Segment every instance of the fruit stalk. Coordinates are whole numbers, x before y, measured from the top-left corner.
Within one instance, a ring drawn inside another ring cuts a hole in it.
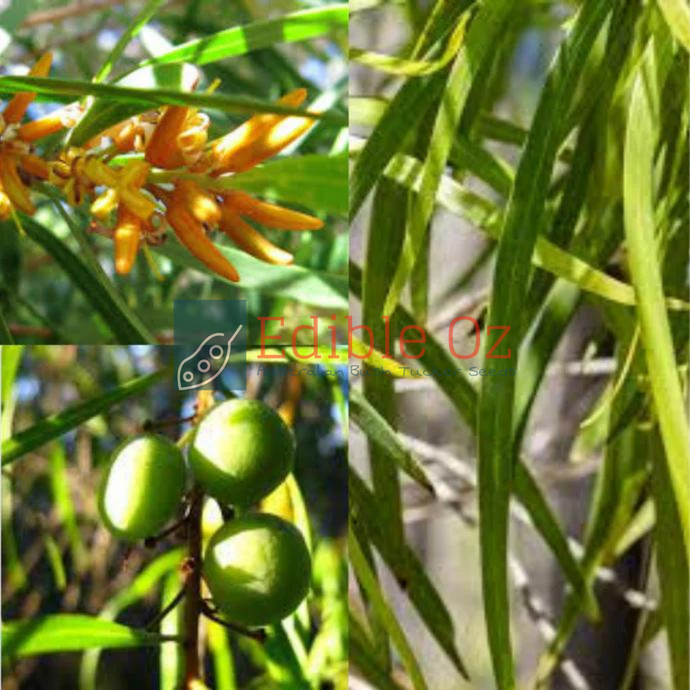
[[[199,624],[202,608],[201,583],[202,541],[202,516],[203,494],[198,484],[191,492],[188,520],[188,559],[189,567],[186,578],[185,631],[185,690],[192,690],[201,678],[199,650]]]

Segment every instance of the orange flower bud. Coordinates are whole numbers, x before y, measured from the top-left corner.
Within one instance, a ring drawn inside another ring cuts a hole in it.
[[[176,168],[184,165],[184,159],[177,143],[178,137],[184,129],[190,109],[184,106],[167,106],[159,121],[146,148],[145,159],[154,166],[166,169]]]
[[[30,199],[29,191],[22,182],[18,172],[16,159],[11,156],[4,155],[0,157],[0,183],[6,195],[8,196],[14,207],[29,215],[33,215],[35,208]]]
[[[21,157],[20,160],[21,167],[29,174],[41,179],[49,179],[50,171],[48,163],[38,156],[33,154],[29,154]]]
[[[115,255],[115,268],[117,273],[121,275],[128,274],[131,270],[136,259],[140,243],[142,231],[142,220],[129,211],[126,207],[121,205],[118,210],[117,224],[114,233]]]
[[[202,225],[180,201],[171,197],[167,207],[166,217],[180,242],[186,247],[188,251],[196,257],[215,273],[232,282],[239,282],[239,275],[236,269],[222,254],[208,237]]]
[[[247,168],[237,166],[236,160],[250,158],[257,155],[257,151],[263,150],[262,142],[272,129],[289,117],[275,114],[263,114],[255,116],[213,144],[211,154],[213,161],[213,168],[218,172],[229,172]],[[278,104],[291,107],[297,107],[304,101],[307,95],[306,89],[297,89],[279,99]]]
[[[316,123],[314,119],[294,116],[284,118],[235,156],[226,172],[242,172],[250,169],[267,159],[272,157],[303,135]]]
[[[217,225],[221,216],[221,212],[213,194],[202,188],[194,182],[187,180],[178,180],[173,196],[179,198],[197,220],[208,225],[213,226]]]
[[[222,231],[232,239],[238,247],[255,257],[268,263],[282,265],[288,265],[292,263],[294,258],[291,254],[274,245],[247,223],[227,206],[223,204],[221,221],[219,227]]]
[[[285,230],[317,230],[323,228],[323,221],[318,218],[259,200],[243,192],[233,191],[225,196],[226,203],[239,214],[268,227]]]
[[[20,126],[18,130],[18,136],[20,140],[30,143],[55,133],[66,127],[72,127],[77,122],[80,112],[79,108],[71,105],[55,111],[46,116]]]
[[[6,123],[16,123],[20,121],[25,114],[26,110],[36,97],[36,93],[24,92],[15,95],[9,102],[2,114],[3,118]],[[52,59],[52,54],[48,51],[39,59],[29,73],[30,76],[41,77],[47,76],[50,70]]]

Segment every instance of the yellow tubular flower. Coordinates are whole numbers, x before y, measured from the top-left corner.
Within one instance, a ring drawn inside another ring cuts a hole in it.
[[[128,161],[122,169],[113,169],[101,161],[94,158],[87,158],[84,164],[84,175],[95,185],[109,187],[93,203],[91,209],[92,214],[99,218],[105,218],[115,207],[120,202],[126,205],[128,209],[142,220],[146,220],[152,215],[156,208],[155,202],[141,190],[141,186],[145,183],[150,169],[147,163],[137,160]]]
[[[184,131],[189,111],[189,107],[179,106],[168,106],[159,121],[146,148],[145,158],[148,162],[157,167],[167,169],[176,168],[184,165],[184,158],[177,144],[178,136]]]
[[[150,171],[150,167],[146,162],[139,160],[133,160],[126,163],[124,167],[119,174],[119,182],[118,189],[121,200],[128,208],[133,213],[143,220],[147,220],[154,212],[156,208],[155,202],[148,196],[142,192],[141,188],[146,182]]]
[[[221,212],[218,204],[215,199],[214,195],[205,190],[195,183],[187,180],[179,180],[176,185],[176,195],[198,221],[211,226],[217,225],[221,217]]]
[[[290,117],[274,114],[263,114],[255,116],[222,138],[213,143],[211,152],[212,164],[213,169],[218,172],[235,172],[245,168],[247,159],[258,155],[259,151],[263,150],[262,143],[274,128]],[[294,90],[279,99],[278,104],[291,107],[298,107],[306,98],[308,92],[304,88]],[[237,161],[246,161],[238,167]],[[313,120],[307,120],[310,124]]]
[[[124,206],[120,206],[118,210],[117,224],[114,231],[115,257],[115,268],[117,273],[121,275],[127,274],[132,270],[139,248],[142,232],[142,220],[132,213]]]
[[[235,268],[222,254],[208,237],[201,222],[196,219],[178,196],[173,193],[168,200],[166,218],[179,240],[188,251],[196,257],[215,273],[232,282],[239,282],[239,274]]]
[[[243,192],[234,191],[225,195],[226,203],[240,215],[248,218],[268,227],[285,230],[317,230],[323,228],[323,221],[318,218],[305,214],[261,201]]]
[[[96,198],[91,205],[90,212],[93,216],[100,220],[106,220],[119,203],[119,196],[116,190],[112,189],[108,189]]]
[[[226,204],[222,208],[222,215],[219,228],[235,242],[238,247],[255,257],[268,263],[282,265],[288,265],[292,263],[294,258],[291,254],[274,245],[228,207]]]
[[[19,122],[25,114],[26,110],[36,97],[36,93],[24,92],[15,95],[9,102],[2,114],[3,119],[10,124]],[[29,73],[30,76],[39,77],[44,77],[48,75],[52,60],[52,54],[49,52],[43,55],[36,63]]]
[[[0,183],[5,193],[9,198],[14,207],[29,215],[33,215],[35,208],[30,199],[29,191],[24,185],[18,173],[17,164],[15,157],[4,155],[0,157]]]

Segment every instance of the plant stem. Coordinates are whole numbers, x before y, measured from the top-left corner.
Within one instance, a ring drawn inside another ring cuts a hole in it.
[[[199,650],[199,622],[202,604],[201,593],[201,559],[202,539],[201,520],[202,516],[203,494],[199,486],[194,486],[190,501],[190,510],[188,518],[188,549],[189,569],[186,579],[185,632],[185,690],[192,690],[196,681],[201,680],[201,674]]]

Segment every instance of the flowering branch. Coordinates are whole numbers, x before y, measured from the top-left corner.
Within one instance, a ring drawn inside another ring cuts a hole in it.
[[[217,248],[208,233],[217,230],[228,236],[239,248],[265,262],[284,265],[292,263],[293,256],[265,239],[251,223],[284,230],[316,230],[324,226],[320,219],[262,201],[243,192],[228,189],[228,180],[236,173],[249,170],[273,156],[306,133],[316,122],[310,115],[258,114],[221,138],[208,142],[209,117],[194,107],[171,105],[133,117],[106,129],[81,147],[67,147],[47,161],[35,150],[40,139],[75,126],[83,114],[79,104],[68,106],[37,120],[20,124],[36,93],[24,92],[14,95],[0,116],[0,221],[15,215],[17,211],[30,215],[36,212],[30,194],[33,185],[46,182],[58,189],[69,205],[77,207],[88,201],[91,215],[104,227],[115,243],[115,270],[120,274],[130,273],[141,245],[156,245],[164,241],[170,229],[181,243],[213,272],[235,283],[241,279],[236,269]],[[281,106],[296,108],[306,100],[306,89],[296,89],[279,100]],[[30,76],[47,77],[52,58],[48,52],[35,64]]]

